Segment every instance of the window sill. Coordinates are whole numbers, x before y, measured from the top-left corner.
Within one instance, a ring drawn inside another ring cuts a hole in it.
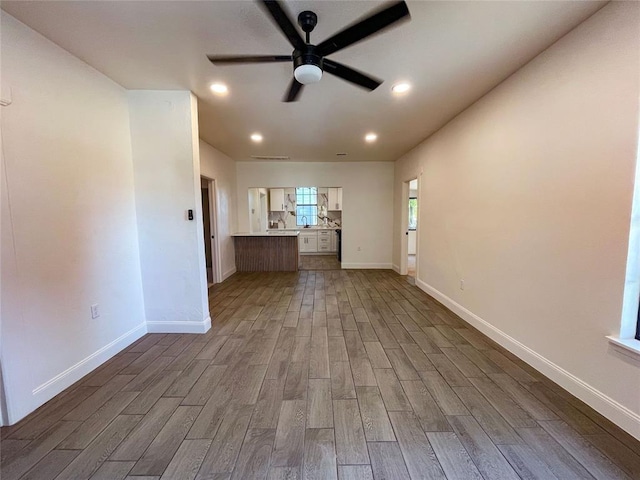
[[[622,339],[616,336],[608,336],[606,337],[613,346],[621,353],[640,361],[640,341],[630,338],[626,339]]]

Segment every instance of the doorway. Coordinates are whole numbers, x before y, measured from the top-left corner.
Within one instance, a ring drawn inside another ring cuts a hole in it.
[[[409,183],[408,214],[408,219],[407,240],[408,244],[407,249],[407,275],[415,280],[416,274],[417,239],[418,206],[418,183],[417,179],[413,179]]]
[[[216,223],[215,181],[201,176],[201,189],[202,211],[203,230],[204,240],[207,283],[209,287],[218,282],[219,277],[218,266],[217,232]]]
[[[419,188],[418,179],[414,178],[407,181],[403,182],[402,197],[402,201],[401,244],[400,275],[407,275],[409,281],[414,283],[417,275],[418,263],[417,259],[418,255],[417,243],[418,231],[418,196]]]

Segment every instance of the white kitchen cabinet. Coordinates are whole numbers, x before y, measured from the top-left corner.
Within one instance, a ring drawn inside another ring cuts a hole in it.
[[[282,188],[270,188],[269,191],[269,202],[270,208],[269,206],[270,211],[285,211],[285,190]]]
[[[328,211],[342,211],[342,187],[328,187]]]
[[[331,235],[331,247],[330,251],[333,252],[337,252],[337,235],[336,231],[332,230]]]
[[[317,232],[313,231],[307,232],[301,232],[299,236],[299,253],[318,253],[318,237]]]
[[[284,210],[288,212],[296,212],[296,193],[295,188],[285,188],[284,191]]]
[[[331,236],[334,232],[330,230],[321,230],[317,232],[318,238],[318,252],[331,252]]]

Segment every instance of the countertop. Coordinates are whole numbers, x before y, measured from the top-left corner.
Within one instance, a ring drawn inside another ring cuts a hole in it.
[[[299,230],[289,230],[281,229],[279,230],[271,230],[267,232],[261,232],[253,233],[245,232],[235,233],[230,236],[236,237],[275,237],[294,236],[298,236],[300,232]]]
[[[342,227],[334,227],[330,226],[326,227],[318,226],[311,226],[313,227],[306,228],[302,227],[292,228],[268,229],[269,232],[288,231],[297,231],[301,232],[310,231],[314,231],[333,230],[342,229]]]

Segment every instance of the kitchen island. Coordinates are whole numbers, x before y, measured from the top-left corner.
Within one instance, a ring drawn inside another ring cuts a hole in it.
[[[300,232],[288,230],[276,231],[253,233],[233,233],[234,240],[236,269],[239,272],[288,271],[297,271],[299,266],[298,237]]]

